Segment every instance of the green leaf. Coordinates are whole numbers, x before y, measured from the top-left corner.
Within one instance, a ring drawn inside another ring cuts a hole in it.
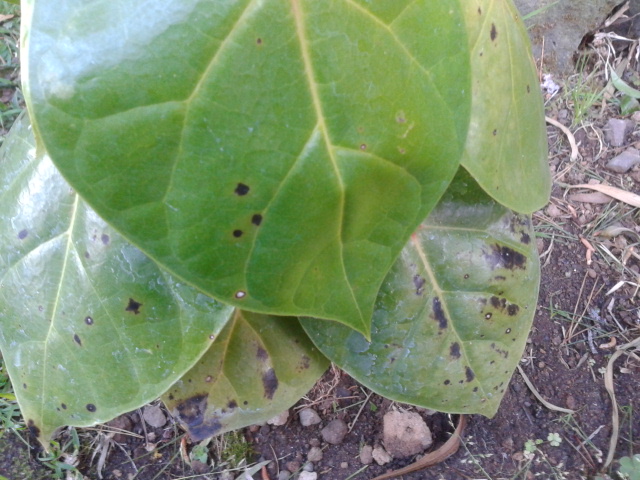
[[[375,392],[392,399],[448,412],[494,414],[524,348],[536,307],[539,278],[539,263],[529,216],[512,213],[487,196],[462,168],[440,203],[410,240],[384,282],[376,303],[370,343],[361,335],[337,323],[307,319],[302,322],[311,339],[328,358]]]
[[[232,315],[233,307],[223,305],[178,282],[129,244],[81,201],[59,174],[47,156],[36,154],[33,134],[26,116],[18,120],[3,145],[0,154],[2,184],[0,191],[0,348],[25,420],[32,432],[45,444],[56,428],[65,425],[86,426],[105,421],[157,398],[197,361]]]
[[[216,298],[248,310],[281,315],[307,315],[338,320],[368,335],[372,308],[381,283],[410,234],[435,205],[456,172],[469,124],[470,97],[469,54],[460,2],[423,0],[268,0],[264,1],[158,0],[151,7],[133,0],[63,0],[52,2],[30,0],[24,19],[25,94],[39,136],[65,177],[102,217],[163,266]]]
[[[309,390],[328,367],[329,362],[312,344],[297,320],[293,318],[279,318],[242,311],[238,311],[206,353],[190,371],[163,396],[163,400],[169,409],[188,431],[192,439],[196,441],[253,424],[266,421],[293,405]]]
[[[464,6],[470,48],[472,75],[472,108],[471,121],[462,165],[470,172],[485,191],[500,203],[518,212],[530,213],[544,206],[548,201],[551,185],[547,156],[547,140],[543,106],[536,69],[532,55],[528,35],[511,0],[469,0],[460,3]]]

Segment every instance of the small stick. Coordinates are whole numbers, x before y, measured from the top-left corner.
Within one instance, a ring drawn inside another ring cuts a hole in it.
[[[565,126],[559,122],[549,117],[545,116],[546,122],[558,128],[566,135],[568,140],[571,147],[571,161],[576,161],[580,156],[580,154],[576,143],[575,138],[571,131]]]
[[[537,399],[547,408],[551,410],[558,411],[574,415],[575,411],[561,407],[556,406],[545,400],[535,388],[526,375],[520,365],[517,365],[517,367],[526,384]]]

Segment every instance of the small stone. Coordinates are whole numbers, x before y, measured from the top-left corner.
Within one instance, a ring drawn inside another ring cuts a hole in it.
[[[291,472],[296,472],[300,470],[301,468],[301,463],[297,461],[290,461],[285,464],[286,469]]]
[[[319,447],[321,444],[320,440],[317,438],[311,438],[309,441],[309,445],[312,447]]]
[[[590,268],[588,270],[587,268],[587,273],[590,278],[595,279],[597,277],[597,273],[594,269]]]
[[[291,472],[285,469],[284,469],[280,471],[278,475],[277,480],[289,480],[289,479],[291,476]]]
[[[373,460],[372,451],[373,453],[373,447],[369,445],[364,445],[366,446],[363,446],[360,452],[360,460],[362,464],[367,465],[371,464]]]
[[[509,451],[512,451],[514,447],[514,442],[513,438],[509,437],[506,438],[506,439],[502,441],[502,447]]]
[[[606,166],[607,169],[617,173],[625,173],[632,169],[635,165],[640,164],[640,153],[637,149],[633,148],[629,148],[609,161]]]
[[[310,462],[318,462],[322,460],[323,456],[323,452],[321,448],[317,447],[312,447],[307,454],[307,460]]]
[[[275,416],[267,421],[267,425],[268,424],[276,426],[280,426],[285,425],[288,420],[289,416],[289,412],[290,411],[286,410],[285,411]]]
[[[340,468],[345,469],[349,468],[349,466],[348,462],[341,462],[340,467]]]
[[[611,146],[618,147],[622,146],[625,142],[625,138],[627,134],[633,126],[633,122],[628,122],[624,120],[611,118],[607,123],[604,129],[605,133],[605,137]]]
[[[192,470],[197,474],[204,474],[210,471],[209,466],[205,463],[198,460],[192,460],[191,465]]]
[[[313,409],[309,408],[305,408],[299,412],[299,419],[302,426],[306,427],[320,423],[321,419],[317,412]]]
[[[420,415],[414,412],[410,412],[388,411],[383,418],[383,441],[386,451],[395,458],[405,458],[415,455],[428,447],[433,443],[430,430]]]
[[[298,478],[300,480],[317,480],[318,476],[319,475],[315,472],[310,472],[305,471],[301,472]]]
[[[219,480],[233,480],[234,478],[234,474],[231,472],[227,470],[226,470],[220,474]]]
[[[308,472],[313,472],[314,470],[314,465],[310,462],[306,461],[301,470]]]
[[[381,446],[377,445],[372,452],[372,456],[376,463],[381,466],[389,463],[392,459],[391,455]]]
[[[146,405],[143,411],[143,417],[146,423],[152,427],[157,428],[163,427],[166,423],[166,417],[159,405]]]
[[[549,217],[554,218],[561,216],[563,213],[562,211],[559,207],[554,204],[550,204],[546,209],[546,212]]]
[[[348,428],[345,422],[341,419],[337,419],[332,421],[325,427],[321,430],[321,434],[324,441],[331,444],[336,445],[341,443],[348,432]]]
[[[577,406],[575,398],[571,395],[567,395],[566,400],[566,404],[568,409],[575,410]]]
[[[107,425],[112,427],[117,430],[126,431],[131,431],[133,425],[131,420],[128,415],[120,415],[107,423]],[[127,435],[124,433],[114,433],[113,437],[113,441],[117,443],[124,443],[127,439]]]
[[[542,254],[545,250],[545,240],[542,238],[538,237],[537,239],[536,237],[536,243],[538,254]]]

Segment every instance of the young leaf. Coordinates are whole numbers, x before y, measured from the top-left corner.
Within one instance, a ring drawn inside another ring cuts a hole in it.
[[[531,52],[528,35],[511,0],[469,0],[462,2],[468,30],[472,73],[472,110],[470,126],[462,164],[485,190],[490,195],[500,203],[519,212],[530,213],[544,206],[548,201],[551,185],[547,156],[547,140],[543,106],[536,69]]]
[[[233,313],[233,307],[223,305],[176,280],[159,268],[106,224],[75,194],[45,155],[36,155],[33,133],[25,115],[18,120],[3,145],[0,154],[2,184],[0,191],[0,348],[28,428],[46,445],[55,428],[65,425],[86,426],[109,420],[158,397],[189,369],[205,351]]]
[[[328,360],[312,345],[297,319],[273,317],[242,311],[238,311],[203,357],[162,397],[165,404],[185,427],[194,441],[268,420],[291,406],[307,393],[329,365]]]
[[[151,6],[131,0],[64,0],[48,2],[29,0],[24,20],[25,95],[39,136],[57,165],[74,188],[113,226],[165,267],[216,298],[248,310],[287,315],[307,315],[338,320],[368,335],[373,304],[382,280],[411,233],[440,198],[457,169],[469,122],[470,88],[468,44],[459,0],[287,0],[221,2],[210,0],[157,0]]]
[[[494,414],[524,348],[536,306],[539,278],[539,263],[529,216],[512,213],[487,196],[462,168],[441,202],[412,237],[387,277],[379,294],[373,319],[371,341],[337,323],[308,319],[301,322],[312,340],[327,357],[359,381],[378,393],[389,398],[447,412]]]

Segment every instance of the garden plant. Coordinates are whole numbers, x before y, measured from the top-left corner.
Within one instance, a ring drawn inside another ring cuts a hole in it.
[[[58,427],[94,425],[160,397],[195,440],[266,420],[292,405],[317,381],[331,361],[381,396],[446,412],[493,415],[522,352],[536,308],[540,269],[530,214],[546,204],[550,187],[542,100],[526,33],[510,0],[159,0],[149,3],[130,0],[22,0],[23,89],[29,113],[18,120],[0,152],[0,347],[28,428],[46,445]]]

